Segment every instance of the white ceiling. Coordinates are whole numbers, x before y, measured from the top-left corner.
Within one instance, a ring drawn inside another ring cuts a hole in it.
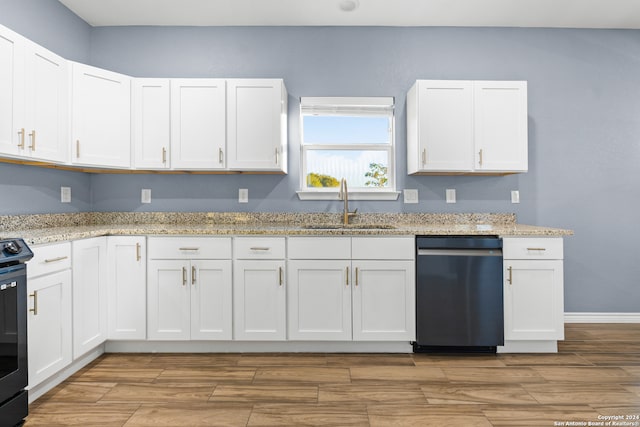
[[[473,26],[591,28],[615,28],[640,29],[640,0],[359,0],[359,7],[348,13],[340,9],[341,0],[58,0],[92,26],[162,25],[199,26]]]

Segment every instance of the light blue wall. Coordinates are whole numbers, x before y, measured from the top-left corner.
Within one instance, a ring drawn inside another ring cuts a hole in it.
[[[289,147],[289,176],[171,175],[92,175],[86,195],[92,210],[223,211],[339,211],[338,202],[300,202],[297,197],[299,163],[297,101],[300,96],[345,95],[396,96],[397,188],[419,188],[421,204],[408,206],[398,202],[353,202],[362,211],[407,212],[515,212],[522,223],[575,229],[576,236],[565,239],[566,312],[637,312],[640,302],[637,280],[640,275],[640,256],[637,251],[640,229],[636,223],[640,205],[640,78],[640,31],[487,28],[175,28],[135,27],[90,29],[89,64],[140,77],[284,77],[290,96]],[[529,173],[504,177],[406,177],[405,94],[413,82],[417,79],[520,79],[529,81]],[[457,188],[459,203],[452,205],[444,204],[444,189]],[[153,204],[140,205],[140,188],[152,188]],[[237,203],[237,188],[249,188],[250,204]],[[32,169],[17,166],[10,170],[17,180],[33,173]],[[509,201],[509,191],[520,189],[522,203],[513,206]],[[54,17],[54,22],[43,26],[54,32],[64,27],[64,19]],[[40,205],[54,212],[61,205],[54,201]],[[0,196],[11,194],[0,185]],[[0,4],[19,4],[0,0]]]
[[[637,247],[640,235],[637,219],[640,208],[640,31],[486,28],[97,28],[92,31],[91,63],[135,76],[175,77],[284,77],[290,96],[290,174],[286,177],[258,176],[94,176],[95,210],[180,210],[339,211],[339,203],[297,201],[299,163],[297,101],[300,96],[345,95],[395,96],[396,100],[397,188],[419,188],[421,204],[408,206],[399,202],[353,202],[361,211],[410,212],[516,212],[521,223],[575,229],[576,236],[565,239],[566,312],[637,312],[640,302],[637,280],[640,275],[640,257]],[[527,174],[499,177],[406,177],[405,94],[416,78],[435,79],[520,79],[528,81],[530,168]],[[154,203],[145,206],[139,203],[140,188],[152,188]],[[444,203],[445,188],[457,188],[459,203],[452,205]],[[237,204],[237,188],[249,188],[250,204]],[[513,206],[509,201],[510,190],[520,189],[522,203]]]
[[[53,213],[85,211],[91,211],[91,198],[90,179],[89,174],[0,163],[0,215],[10,214]],[[66,58],[82,62],[88,62],[89,58],[91,27],[56,0],[0,0],[0,23],[18,33]],[[68,204],[60,203],[60,186],[70,186],[72,190],[72,202]]]

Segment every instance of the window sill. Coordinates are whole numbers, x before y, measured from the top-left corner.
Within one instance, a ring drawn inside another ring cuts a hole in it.
[[[388,201],[397,200],[401,192],[395,191],[376,192],[358,191],[349,191],[348,196],[349,200],[369,200]],[[305,191],[301,190],[296,192],[300,200],[340,200],[339,198],[338,191],[323,192],[317,191]]]

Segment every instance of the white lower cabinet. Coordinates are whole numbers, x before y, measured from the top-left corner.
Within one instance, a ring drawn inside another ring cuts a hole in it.
[[[284,285],[284,272],[285,264],[284,260],[236,260],[234,264],[234,340],[286,340],[286,289]]]
[[[28,358],[29,388],[31,389],[70,364],[72,360],[72,308],[71,255],[71,243],[66,243],[42,246],[33,246],[34,257],[28,264],[28,288],[29,302],[27,327],[28,331]]]
[[[316,237],[289,238],[288,310],[289,322],[289,338],[296,340],[410,341],[415,339],[415,284],[414,239],[401,237]]]
[[[115,340],[142,340],[146,338],[146,238],[139,236],[108,236],[107,241],[107,248],[109,268],[108,273],[108,338]]]
[[[107,338],[107,257],[106,236],[74,241],[72,245],[73,297],[73,354],[75,360],[90,350],[103,343]]]
[[[285,270],[286,238],[282,237],[235,237],[234,242],[234,286],[233,302],[234,310],[234,339],[239,340],[272,341],[279,341],[286,340],[286,293]]]
[[[353,294],[353,339],[360,341],[410,341],[415,340],[415,261],[373,261],[353,260],[354,281]]]
[[[289,340],[315,340],[340,341],[352,339],[351,315],[351,305],[350,260],[290,260],[288,278],[288,296]]]
[[[504,264],[504,279],[505,341],[554,341],[564,339],[564,320],[562,238],[504,238],[503,242]]]
[[[149,238],[148,243],[149,253],[147,287],[147,338],[152,340],[232,340],[232,283],[231,238]],[[197,259],[209,253],[217,253],[225,259]],[[178,258],[184,259],[163,259],[163,257]]]

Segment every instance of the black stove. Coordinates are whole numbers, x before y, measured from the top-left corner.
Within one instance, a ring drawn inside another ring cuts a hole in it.
[[[28,412],[28,395],[25,389],[28,382],[27,353],[27,287],[26,262],[33,257],[32,251],[22,239],[1,239],[0,244],[0,427],[21,425]]]
[[[0,268],[3,267],[24,263],[32,258],[33,254],[31,250],[24,241],[23,239],[13,238],[15,239],[0,239]]]

